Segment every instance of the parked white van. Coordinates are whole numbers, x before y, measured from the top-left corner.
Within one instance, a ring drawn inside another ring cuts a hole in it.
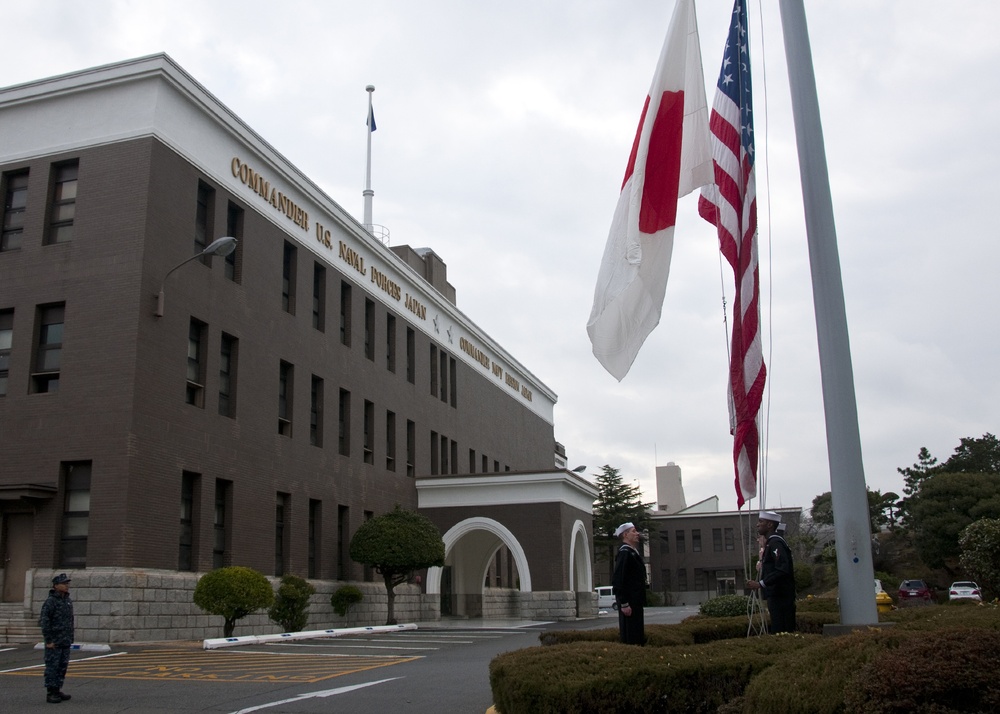
[[[611,609],[615,601],[612,588],[611,586],[601,586],[594,589],[598,596],[598,609]]]

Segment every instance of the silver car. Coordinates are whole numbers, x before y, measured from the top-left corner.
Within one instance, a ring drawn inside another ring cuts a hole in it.
[[[970,599],[981,603],[982,600],[980,588],[975,582],[969,581],[958,581],[951,584],[949,591],[949,601]]]

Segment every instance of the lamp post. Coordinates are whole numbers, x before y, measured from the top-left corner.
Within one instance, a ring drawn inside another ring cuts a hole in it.
[[[236,249],[237,239],[233,237],[227,236],[218,238],[208,245],[199,253],[183,261],[169,270],[161,283],[161,287],[158,293],[157,298],[156,309],[154,315],[158,318],[162,317],[164,313],[164,288],[166,280],[171,274],[184,265],[193,260],[206,256],[226,256],[232,253]]]

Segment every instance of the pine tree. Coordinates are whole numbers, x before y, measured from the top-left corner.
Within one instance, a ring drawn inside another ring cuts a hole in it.
[[[599,493],[593,511],[594,519],[593,523],[595,546],[595,556],[598,561],[608,561],[609,583],[619,542],[614,535],[615,530],[621,523],[632,522],[640,532],[646,531],[652,523],[649,513],[652,503],[644,503],[641,499],[641,490],[639,486],[626,483],[619,470],[606,464],[596,478]]]

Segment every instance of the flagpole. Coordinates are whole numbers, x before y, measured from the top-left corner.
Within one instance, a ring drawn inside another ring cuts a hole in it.
[[[803,0],[779,0],[797,142],[813,288],[826,426],[836,544],[841,626],[859,626],[877,623],[869,509],[863,467],[849,339],[832,203],[815,80]]]
[[[367,155],[365,188],[363,192],[364,202],[364,210],[363,225],[368,231],[372,230],[373,225],[372,208],[374,192],[371,187],[371,157],[372,135],[372,95],[375,89],[374,85],[367,85],[366,90],[368,94],[369,100],[367,127]]]

